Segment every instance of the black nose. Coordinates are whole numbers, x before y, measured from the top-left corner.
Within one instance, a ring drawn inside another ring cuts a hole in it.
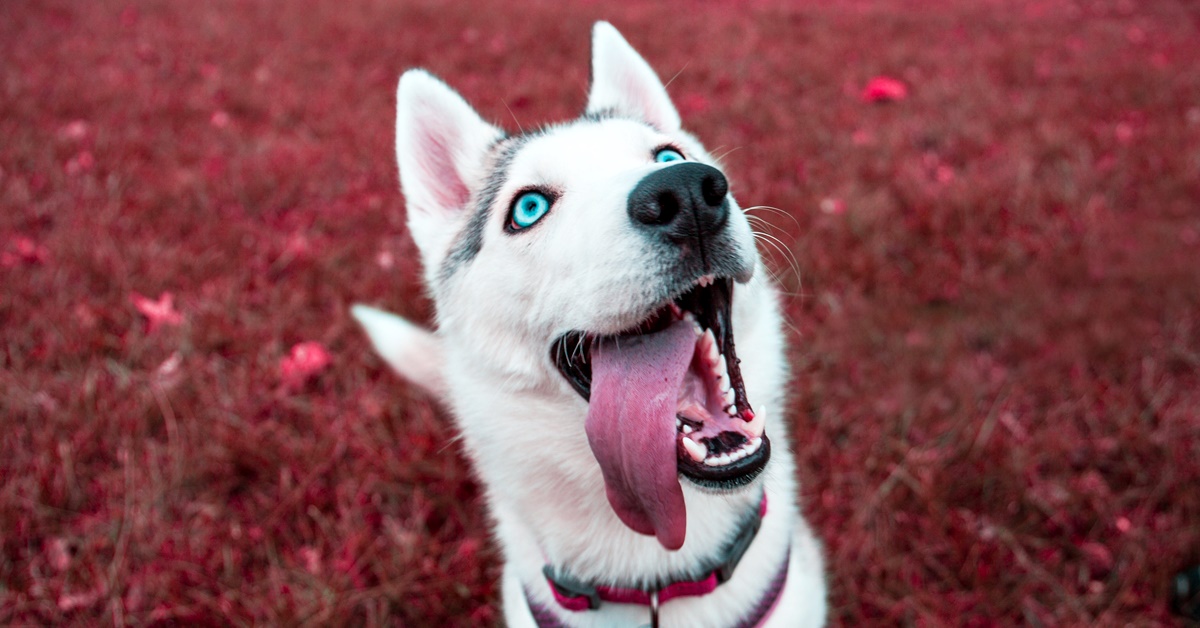
[[[640,181],[630,194],[628,200],[628,212],[635,225],[659,232],[672,242],[679,243],[689,240],[699,240],[718,233],[727,222],[729,211],[726,195],[728,191],[728,182],[720,171],[710,166],[695,162],[686,162],[657,170]]]

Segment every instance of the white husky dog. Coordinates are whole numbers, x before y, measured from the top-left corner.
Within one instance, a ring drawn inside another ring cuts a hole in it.
[[[483,486],[505,560],[502,591],[509,626],[819,626],[825,622],[826,592],[819,545],[797,509],[795,471],[782,411],[787,378],[777,294],[763,273],[750,228],[713,157],[688,133],[657,75],[609,23],[601,22],[594,25],[591,92],[582,118],[513,136],[485,122],[457,93],[423,70],[410,70],[399,79],[396,149],[410,227],[436,307],[436,331],[427,331],[390,314],[358,304],[353,311],[381,355],[396,371],[449,405]]]

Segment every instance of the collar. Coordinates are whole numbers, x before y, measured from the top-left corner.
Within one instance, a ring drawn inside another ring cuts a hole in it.
[[[765,491],[758,507],[742,525],[738,533],[721,555],[715,566],[706,571],[704,576],[696,579],[673,580],[652,588],[626,588],[584,583],[548,565],[544,566],[543,573],[557,604],[567,611],[580,612],[599,609],[603,603],[635,604],[651,607],[656,610],[659,605],[676,598],[707,595],[731,578],[736,567],[757,534],[767,510],[767,500]],[[737,626],[747,628],[758,625],[769,614],[782,591],[788,571],[790,556],[790,545],[781,567],[756,606]],[[531,600],[526,592],[527,601],[539,628],[562,628],[561,624],[550,610]]]

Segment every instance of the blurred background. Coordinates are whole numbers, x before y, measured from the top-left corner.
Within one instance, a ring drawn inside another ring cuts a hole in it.
[[[344,0],[166,2],[4,0],[0,16],[0,623],[490,625],[498,621],[498,560],[475,482],[457,447],[448,417],[386,370],[347,315],[348,304],[363,300],[424,321],[430,314],[405,221],[392,150],[395,80],[404,69],[420,65],[443,77],[490,119],[513,130],[576,115],[585,104],[591,22],[611,20],[667,81],[688,128],[721,155],[742,206],[757,205],[766,256],[785,294],[794,377],[791,412],[805,512],[826,544],[834,626],[1176,625],[1168,604],[1170,578],[1200,555],[1200,7],[1170,0],[620,2]]]

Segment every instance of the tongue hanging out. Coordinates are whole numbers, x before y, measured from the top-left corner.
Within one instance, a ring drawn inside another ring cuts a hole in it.
[[[700,316],[711,329],[702,328],[694,315],[674,307],[660,313],[658,322],[645,325],[639,332],[594,339],[587,370],[577,367],[563,373],[590,400],[585,432],[605,480],[608,501],[622,522],[639,533],[655,536],[667,550],[681,548],[686,534],[686,511],[679,475],[711,489],[730,489],[748,483],[762,471],[769,457],[769,443],[763,434],[764,414],[751,411],[746,402],[728,325],[728,311]]]
[[[656,536],[664,547],[674,550],[682,546],[686,530],[686,514],[682,490],[677,476],[676,433],[675,421],[678,391],[693,356],[695,336],[689,325],[676,323],[657,333],[600,340],[592,349],[592,386],[586,430],[590,445],[602,469],[609,501],[621,521],[639,533]]]

